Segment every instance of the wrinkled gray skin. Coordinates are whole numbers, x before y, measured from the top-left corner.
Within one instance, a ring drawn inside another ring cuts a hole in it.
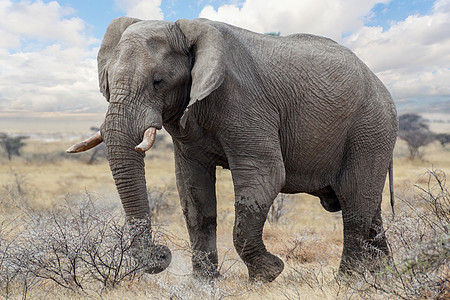
[[[126,215],[130,220],[148,218],[150,210],[147,198],[143,155],[134,149],[148,127],[165,128],[173,138],[177,185],[194,255],[192,259],[194,274],[205,276],[217,276],[218,260],[216,244],[217,217],[215,187],[216,165],[231,169],[235,192],[235,219],[233,238],[235,249],[247,266],[250,278],[272,281],[282,272],[284,265],[280,259],[267,251],[262,239],[262,232],[268,211],[278,193],[308,193],[319,197],[324,209],[333,212],[342,210],[344,229],[344,243],[340,271],[351,271],[372,264],[372,258],[388,253],[380,212],[382,193],[396,138],[397,124],[396,110],[389,92],[375,75],[351,51],[327,38],[303,34],[279,37],[258,34],[222,23],[207,20],[145,21],[119,17],[108,26],[98,57],[100,88],[110,105],[100,132],[106,145],[110,166]],[[166,260],[156,272],[160,271],[169,264]]]

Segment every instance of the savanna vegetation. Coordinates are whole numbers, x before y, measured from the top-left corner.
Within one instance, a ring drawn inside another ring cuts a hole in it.
[[[264,229],[264,240],[270,251],[280,256],[286,264],[284,272],[273,283],[248,282],[247,269],[233,248],[234,199],[230,171],[217,168],[218,224],[218,243],[221,277],[210,282],[192,276],[188,237],[176,190],[171,143],[169,136],[161,136],[146,158],[146,172],[150,203],[152,207],[155,238],[172,250],[173,257],[171,267],[157,275],[144,274],[142,262],[133,260],[130,255],[130,243],[139,233],[131,232],[125,224],[121,206],[107,162],[100,154],[92,161],[92,152],[76,155],[67,155],[63,151],[75,141],[60,140],[48,142],[28,138],[20,149],[21,156],[12,156],[10,161],[4,152],[0,152],[0,297],[10,299],[24,298],[37,299],[219,299],[340,299],[414,299],[435,298],[448,299],[450,286],[450,194],[446,176],[450,174],[450,146],[435,141],[421,147],[421,158],[411,159],[407,142],[399,139],[395,150],[394,177],[396,200],[394,217],[390,208],[388,182],[384,191],[383,208],[386,233],[394,259],[377,273],[364,273],[345,278],[337,273],[342,246],[342,225],[340,213],[327,213],[320,204],[318,198],[306,195],[280,195],[275,202]]]

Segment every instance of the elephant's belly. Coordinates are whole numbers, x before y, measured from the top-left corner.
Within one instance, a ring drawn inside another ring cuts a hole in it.
[[[286,174],[283,192],[290,193],[297,193],[302,192],[311,193],[321,189],[329,185],[335,185],[345,156],[344,151],[344,142],[336,140],[324,134],[318,135],[322,138],[316,138],[304,134],[308,137],[304,139],[298,138],[284,139],[290,143],[282,144],[282,149],[284,165]]]
[[[318,163],[308,165],[305,163],[297,165],[291,165],[287,164],[285,165],[286,175],[285,184],[281,191],[284,193],[313,193],[326,187],[329,186],[335,185],[336,181],[336,173],[338,170],[337,166],[330,164],[320,167]]]
[[[295,174],[287,174],[286,178],[286,182],[284,186],[281,191],[283,193],[287,193],[291,194],[298,193],[307,193],[316,196],[320,199],[320,202],[324,209],[330,212],[336,212],[341,210],[341,205],[332,186],[332,180],[326,176],[318,176],[316,179],[312,176],[306,178],[301,175]]]

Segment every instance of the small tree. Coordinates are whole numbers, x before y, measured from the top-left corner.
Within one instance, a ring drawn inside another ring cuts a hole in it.
[[[450,145],[450,134],[442,133],[438,134],[435,134],[435,136],[436,140],[437,140],[441,143],[442,147],[446,147],[445,146],[448,142]]]
[[[12,156],[16,155],[17,156],[21,156],[20,151],[21,148],[26,145],[23,141],[23,140],[29,138],[25,136],[22,136],[12,137],[4,133],[0,133],[0,144],[1,146],[5,151],[7,155],[9,160],[11,160]]]
[[[399,127],[398,136],[407,142],[411,158],[416,158],[414,157],[422,158],[423,154],[419,148],[427,145],[433,141],[433,135],[425,121],[420,115],[414,114],[404,114],[399,117]]]

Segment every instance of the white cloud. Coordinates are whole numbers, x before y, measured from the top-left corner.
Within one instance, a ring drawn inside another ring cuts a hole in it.
[[[381,27],[364,27],[347,37],[343,42],[349,47],[373,70],[388,87],[395,98],[438,96],[450,96],[450,0],[440,0],[435,3],[433,11],[427,15],[414,15],[395,23],[387,30],[383,31]]]
[[[162,20],[164,16],[162,11],[160,7],[161,5],[161,0],[115,0],[116,5],[121,9],[126,12],[127,16],[132,17],[138,18],[146,20]]]
[[[92,47],[98,47],[100,41],[93,38],[87,33],[86,25],[83,20],[72,16],[74,10],[62,7],[56,2],[43,3],[42,1],[23,1],[15,2],[8,0],[0,0],[0,59],[0,112],[17,111],[35,111],[39,112],[70,111],[99,111],[105,102],[98,91],[95,57],[97,50]]]
[[[40,1],[23,1],[17,2],[9,0],[0,0],[0,36],[3,36],[0,40],[0,47],[4,47],[18,49],[21,45],[24,39],[35,39],[39,41],[48,40],[59,41],[69,47],[85,47],[94,41],[84,36],[85,25],[84,21],[76,17],[69,17],[74,11],[69,8],[64,8],[54,1],[47,3]]]
[[[3,67],[0,77],[0,111],[13,111],[58,112],[62,111],[71,112],[75,111],[86,112],[94,112],[104,108],[105,99],[103,100],[98,90],[98,86],[96,70],[96,60],[92,57],[85,57],[80,59],[80,50],[71,48],[62,49],[60,45],[54,44],[39,51],[11,53],[4,51],[0,51],[0,61]]]
[[[232,4],[220,6],[216,11],[212,6],[207,6],[201,11],[200,16],[214,20],[226,22],[258,32],[263,33],[280,31],[284,35],[302,32],[323,35],[334,39],[340,41],[343,33],[348,32],[363,26],[364,18],[376,3],[386,3],[390,0],[369,0],[365,1],[355,0],[280,0],[246,0],[241,6]]]

